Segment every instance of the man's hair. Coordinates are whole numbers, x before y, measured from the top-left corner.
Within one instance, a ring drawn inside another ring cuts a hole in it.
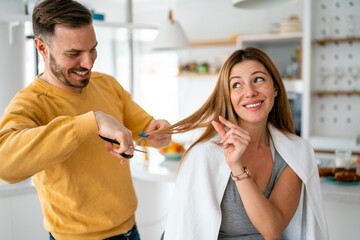
[[[42,1],[38,1],[33,11],[32,18],[33,30],[35,38],[40,38],[48,44],[50,44],[51,38],[54,34],[56,26],[59,25],[70,28],[79,28],[87,25],[92,24],[92,15],[90,11],[84,6],[78,2],[73,0],[46,0]]]

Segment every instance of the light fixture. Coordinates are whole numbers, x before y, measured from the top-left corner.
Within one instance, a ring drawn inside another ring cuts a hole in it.
[[[270,7],[274,7],[288,3],[291,3],[297,1],[295,0],[233,0],[232,3],[234,7],[246,9],[261,9]]]
[[[176,21],[174,21],[171,10],[169,10],[169,19],[162,23],[159,27],[158,35],[154,41],[152,48],[154,50],[177,50],[189,47],[190,45],[188,40],[180,24]]]

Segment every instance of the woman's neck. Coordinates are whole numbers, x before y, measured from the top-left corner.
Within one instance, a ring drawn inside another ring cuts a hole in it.
[[[255,150],[265,146],[269,146],[269,132],[267,128],[267,124],[260,124],[258,125],[240,125],[240,127],[247,131],[250,134],[251,140],[249,144],[248,148],[253,149]]]

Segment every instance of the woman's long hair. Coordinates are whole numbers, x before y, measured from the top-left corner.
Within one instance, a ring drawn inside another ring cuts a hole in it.
[[[246,60],[254,60],[265,66],[265,67],[271,75],[274,83],[274,87],[277,91],[278,94],[275,98],[273,107],[268,116],[268,121],[278,129],[285,133],[290,133],[294,134],[294,130],[292,117],[289,103],[287,97],[285,88],[278,70],[268,55],[257,48],[249,47],[248,48],[235,51],[226,61],[222,67],[215,87],[212,93],[203,106],[193,114],[165,129],[156,131],[156,133],[173,134],[182,133],[201,128],[204,130],[200,137],[190,146],[185,154],[196,144],[212,139],[217,133],[210,122],[214,121],[218,121],[218,117],[221,116],[233,123],[238,125],[238,116],[232,105],[230,97],[230,88],[229,84],[230,72],[235,65]]]

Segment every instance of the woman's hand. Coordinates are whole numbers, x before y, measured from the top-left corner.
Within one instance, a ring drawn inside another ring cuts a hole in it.
[[[241,160],[243,154],[248,146],[251,139],[249,133],[238,126],[232,123],[219,115],[219,121],[229,128],[228,132],[217,122],[213,120],[212,124],[217,132],[219,133],[222,138],[221,142],[223,145],[225,155],[227,163],[232,171],[234,175],[243,173],[243,166]]]

